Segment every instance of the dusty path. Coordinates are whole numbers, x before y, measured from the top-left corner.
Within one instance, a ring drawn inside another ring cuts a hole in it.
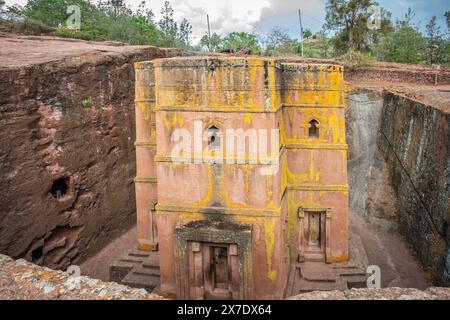
[[[136,227],[133,228],[114,240],[95,255],[80,265],[82,275],[88,276],[105,281],[109,281],[109,265],[116,260],[125,256],[136,246]]]
[[[363,242],[368,258],[370,264],[379,266],[381,270],[381,279],[382,287],[397,287],[425,289],[431,285],[427,283],[420,265],[411,253],[402,237],[395,232],[388,232],[369,224],[361,217],[351,213],[350,216],[350,227],[351,231],[359,235]]]
[[[397,234],[393,232],[387,232],[370,225],[362,218],[354,214],[350,214],[350,225],[351,231],[359,235],[363,241],[370,264],[376,265],[380,266],[382,274],[382,287],[396,287],[415,288],[423,290],[430,286],[427,282],[419,265],[414,257],[410,252],[404,240]],[[126,255],[128,251],[134,247],[136,242],[136,228],[133,228],[118,238],[113,241],[96,255],[85,262],[81,265],[82,274],[90,276],[104,281],[108,281],[109,273],[108,266],[115,260]]]

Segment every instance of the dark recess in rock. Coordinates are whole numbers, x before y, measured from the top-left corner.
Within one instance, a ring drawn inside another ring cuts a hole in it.
[[[53,197],[57,199],[59,199],[67,194],[70,184],[70,178],[59,178],[53,182],[52,187],[50,191]]]

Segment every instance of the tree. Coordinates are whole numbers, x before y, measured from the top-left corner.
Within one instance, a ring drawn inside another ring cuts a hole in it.
[[[147,9],[146,1],[143,0],[139,5],[137,10],[135,14],[135,16],[144,17],[147,22],[154,25],[154,14],[152,10],[148,8]]]
[[[327,36],[325,32],[326,31],[321,31],[314,36],[317,42],[317,50],[318,54],[316,54],[320,57],[328,58],[333,56],[334,54],[333,47],[331,41]]]
[[[292,54],[296,52],[296,48],[294,40],[288,35],[287,30],[279,27],[276,27],[271,30],[267,37],[266,46],[266,54],[275,56],[279,55]]]
[[[16,20],[18,16],[19,17],[23,15],[23,11],[24,9],[20,6],[18,5],[6,6],[6,2],[4,0],[0,0],[0,20]]]
[[[200,45],[208,51],[210,52],[214,52],[218,50],[222,44],[222,40],[223,41],[221,37],[215,33],[213,33],[210,38],[208,34],[207,34],[202,37],[200,41]]]
[[[425,49],[425,40],[418,30],[418,26],[413,23],[415,15],[414,11],[410,7],[402,20],[397,21],[396,24],[391,31],[384,35],[382,35],[374,49],[374,52],[377,59],[383,61],[406,63],[416,64],[421,62],[423,53]]]
[[[125,4],[124,0],[110,0],[109,2],[108,0],[108,5],[112,8],[111,12],[113,17],[117,17],[117,16],[130,13],[130,9],[127,8]]]
[[[312,32],[308,29],[304,29],[303,32],[303,37],[304,39],[308,39],[312,37],[313,36]]]
[[[365,42],[367,34],[369,30],[367,23],[369,16],[369,7],[376,4],[376,2],[369,0],[328,0],[326,7],[326,20],[325,27],[331,30],[336,30],[339,34],[338,39],[350,50],[360,50],[363,46]]]
[[[234,53],[238,52],[246,54],[261,54],[261,48],[258,41],[256,35],[244,32],[230,32],[223,40],[220,49],[223,52],[229,52]]]
[[[67,9],[70,4],[82,5],[79,3],[66,0],[29,0],[25,7],[25,13],[26,17],[39,21],[51,27],[56,27],[59,25],[64,24],[68,17]]]
[[[3,19],[9,19],[8,14],[7,15],[8,8],[4,5],[6,4],[5,0],[0,0],[0,22]]]
[[[436,20],[436,16],[433,16],[432,18],[426,26],[426,33],[427,37],[426,39],[428,55],[428,61],[431,66],[436,60],[439,59],[438,55],[440,50],[443,43],[442,35],[440,29],[440,28],[437,24]]]
[[[189,21],[185,18],[181,22],[178,34],[178,37],[186,47],[189,47],[190,45],[190,37],[192,33],[192,26]]]
[[[446,11],[444,15],[446,19],[447,28],[449,31],[450,33],[450,11]]]
[[[267,37],[267,40],[266,45],[268,49],[275,49],[281,47],[287,42],[293,41],[292,40],[288,34],[286,29],[284,29],[280,27],[274,27],[270,32]]]
[[[160,32],[161,32],[162,42],[161,44],[164,46],[176,46],[177,34],[178,30],[178,26],[173,17],[174,11],[169,1],[165,1],[165,2],[161,10],[162,17],[158,23]]]
[[[381,37],[388,34],[393,31],[394,27],[394,26],[391,20],[392,16],[392,13],[388,11],[383,8],[380,8],[380,15],[378,18],[380,19],[379,24],[380,22],[379,29],[370,30],[368,36],[368,41],[371,46],[376,45]]]

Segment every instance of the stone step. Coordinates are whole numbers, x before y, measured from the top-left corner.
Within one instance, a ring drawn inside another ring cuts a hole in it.
[[[367,288],[367,276],[365,275],[363,276],[353,275],[342,276],[343,281],[347,284],[347,288],[349,289],[356,288]]]
[[[338,268],[334,270],[336,271],[336,273],[340,276],[348,276],[346,275],[353,276],[366,276],[366,274],[363,269],[357,268],[348,268],[344,269]]]
[[[139,249],[135,249],[129,253],[128,256],[128,257],[137,259],[144,260],[150,256],[152,252],[148,251],[138,250]]]
[[[161,277],[152,275],[144,274],[137,274],[133,272],[131,272],[122,280],[122,284],[137,288],[144,288],[148,290],[149,291],[153,291],[156,287],[160,286],[160,278]]]
[[[152,254],[154,255],[151,255],[144,260],[142,265],[145,267],[154,267],[159,269],[160,264],[159,263],[159,256],[156,254]]]
[[[159,267],[150,266],[150,267],[144,265],[140,265],[132,269],[132,273],[145,275],[154,276],[160,276],[160,271]]]
[[[122,259],[124,260],[118,260],[109,266],[109,280],[111,281],[120,283],[129,272],[135,267],[139,266],[141,262],[136,260],[126,259]]]
[[[160,278],[159,257],[158,252],[146,251],[135,249],[126,256],[126,257],[115,262],[110,267],[110,279],[116,282],[119,282],[123,284],[138,288],[144,288],[151,292],[156,287],[160,285]]]
[[[142,263],[140,260],[126,259],[122,259],[114,261],[113,266],[121,267],[136,266]]]
[[[298,265],[300,276],[305,279],[310,281],[327,282],[334,282],[337,280],[338,276],[330,266],[324,263],[318,262],[306,262]]]
[[[349,269],[358,268],[362,267],[358,264],[350,261],[348,262],[335,263],[331,266],[335,269]]]
[[[298,279],[295,284],[294,290],[294,294],[298,294],[307,292],[316,291],[329,291],[345,289],[346,288],[345,284],[340,281],[331,282],[309,281],[305,279]]]

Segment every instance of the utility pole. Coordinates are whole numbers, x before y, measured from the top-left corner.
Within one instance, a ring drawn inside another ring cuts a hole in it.
[[[300,9],[298,10],[299,14],[300,31],[301,53],[302,58],[304,56],[304,52],[303,29],[302,22],[301,11]]]
[[[211,34],[210,23],[209,16],[207,13],[207,19],[208,31],[208,35],[211,39]]]
[[[207,14],[207,18],[208,34],[208,48],[210,52],[211,50],[211,31],[210,27],[209,14]]]

